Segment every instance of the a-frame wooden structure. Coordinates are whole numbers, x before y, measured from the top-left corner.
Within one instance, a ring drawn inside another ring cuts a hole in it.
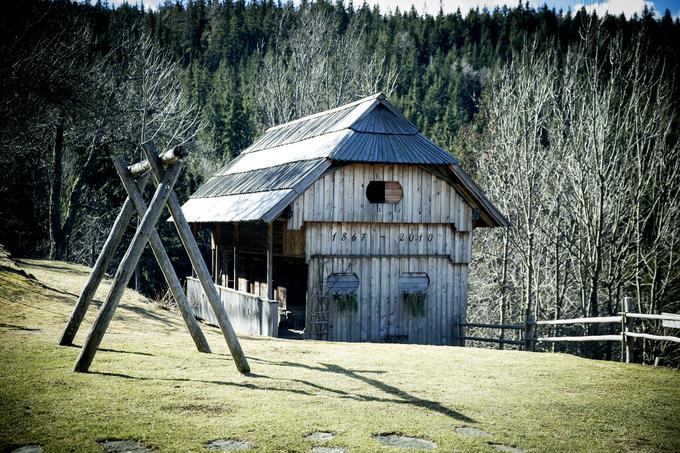
[[[60,340],[60,345],[71,345],[94,295],[132,217],[136,212],[140,218],[134,237],[118,267],[108,294],[90,331],[74,366],[74,371],[87,372],[119,302],[148,241],[199,352],[211,352],[208,343],[191,311],[188,300],[155,228],[163,207],[167,205],[184,247],[211,306],[238,370],[244,374],[249,372],[250,368],[200,252],[173,188],[183,166],[182,158],[186,155],[180,150],[171,150],[159,155],[153,143],[148,143],[143,146],[147,160],[130,166],[120,157],[113,159],[114,164],[128,195],[75,307]],[[157,188],[149,205],[144,202],[142,193],[151,172],[157,183]]]

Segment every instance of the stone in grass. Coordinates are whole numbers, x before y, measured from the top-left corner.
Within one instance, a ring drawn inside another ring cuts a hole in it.
[[[252,448],[252,446],[249,442],[232,439],[217,439],[207,442],[204,446],[206,449],[216,451],[233,451],[246,450]]]
[[[436,443],[424,439],[392,434],[382,434],[374,436],[375,439],[382,444],[402,448],[429,450],[438,448]]]
[[[42,453],[43,450],[41,445],[33,444],[35,445],[28,445],[17,448],[13,450],[11,450],[11,453]]]
[[[465,437],[473,438],[484,437],[489,437],[492,435],[485,431],[476,428],[468,427],[459,427],[455,429],[456,433]]]
[[[500,444],[493,444],[492,442],[491,446],[496,450],[509,453],[526,453],[521,449],[516,447]]]
[[[318,432],[313,432],[306,437],[306,439],[312,442],[324,442],[330,440],[335,436],[332,432],[316,431]]]
[[[346,451],[344,448],[336,447],[326,447],[318,446],[312,448],[312,453],[346,453]]]
[[[120,439],[118,440],[108,440],[98,441],[103,448],[106,453],[147,453],[153,451],[138,441],[129,439]]]

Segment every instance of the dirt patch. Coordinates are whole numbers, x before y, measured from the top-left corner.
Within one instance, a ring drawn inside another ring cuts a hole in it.
[[[252,448],[250,442],[231,439],[216,439],[208,442],[203,446],[207,449],[214,451],[235,451],[246,450]]]
[[[11,453],[42,453],[43,451],[42,446],[35,444],[37,445],[28,445],[24,446],[11,450]]]
[[[330,440],[335,436],[333,432],[327,432],[320,431],[316,432],[313,432],[306,437],[306,439],[312,442],[324,442]]]
[[[462,436],[470,438],[489,437],[492,435],[485,431],[476,428],[466,427],[459,427],[455,429],[456,433]]]
[[[510,453],[526,453],[521,449],[516,447],[500,444],[492,444],[494,443],[490,444],[495,450]]]
[[[138,441],[130,439],[120,439],[118,440],[109,440],[97,441],[104,449],[105,453],[145,453],[153,451]]]
[[[383,434],[374,436],[376,440],[384,445],[392,446],[402,448],[428,450],[432,450],[437,448],[437,444],[433,442],[424,439],[399,435],[393,434]]]

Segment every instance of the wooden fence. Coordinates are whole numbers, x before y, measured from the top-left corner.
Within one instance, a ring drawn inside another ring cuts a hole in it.
[[[236,332],[246,334],[276,337],[278,333],[278,324],[279,320],[278,303],[267,298],[221,286],[215,285],[219,293],[221,301]],[[186,282],[187,286],[187,296],[193,312],[195,316],[211,324],[217,325],[217,320],[200,283],[197,279],[188,277]]]
[[[471,327],[475,328],[494,329],[500,331],[500,338],[473,336],[462,336],[463,344],[467,341],[477,341],[497,343],[501,348],[505,344],[519,345],[526,350],[533,350],[536,343],[610,341],[621,342],[621,361],[625,360],[627,364],[633,361],[634,343],[636,338],[657,341],[667,341],[680,343],[680,338],[675,336],[658,335],[634,331],[635,319],[660,320],[665,328],[680,329],[680,315],[671,313],[653,314],[636,313],[625,311],[613,316],[572,318],[568,319],[531,321],[519,324],[467,323],[460,323],[458,327],[463,328]],[[569,336],[549,336],[541,337],[538,333],[538,326],[549,326],[583,324],[596,324],[618,323],[621,327],[620,333],[614,334]],[[504,330],[513,330],[520,331],[523,339],[509,340],[504,338]]]

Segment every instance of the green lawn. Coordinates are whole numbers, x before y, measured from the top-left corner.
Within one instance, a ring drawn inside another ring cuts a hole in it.
[[[324,444],[352,451],[407,451],[379,444],[372,436],[383,433],[399,433],[436,442],[439,451],[495,451],[489,442],[516,446],[527,451],[680,451],[680,373],[668,369],[588,360],[567,355],[465,348],[387,344],[357,344],[240,337],[254,374],[246,377],[237,373],[218,329],[203,325],[214,354],[197,353],[179,315],[156,307],[130,291],[119,307],[88,374],[71,372],[79,348],[57,346],[59,336],[89,271],[85,267],[50,261],[22,261],[20,267],[37,277],[39,283],[12,271],[6,260],[0,274],[0,451],[27,444],[42,444],[45,451],[102,451],[98,439],[135,439],[160,451],[205,451],[202,446],[211,439],[226,438],[250,442],[254,451],[310,451],[314,444],[305,438],[313,431],[332,431],[336,436]],[[467,438],[454,432],[460,426],[476,427],[492,434],[490,438]],[[75,342],[80,346],[95,316],[93,306]],[[98,301],[104,298],[106,287],[97,294]]]

